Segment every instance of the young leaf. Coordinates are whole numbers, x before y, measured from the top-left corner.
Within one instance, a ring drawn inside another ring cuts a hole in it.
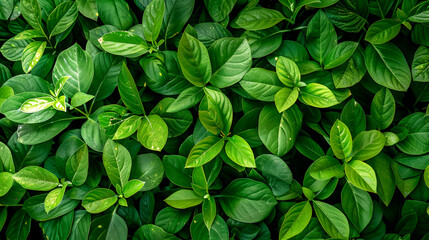
[[[345,173],[347,177],[348,180],[355,186],[363,190],[371,192],[376,193],[377,187],[377,182],[376,175],[374,171],[371,166],[364,162],[358,160],[354,160],[345,164]]]
[[[276,72],[278,77],[280,81],[288,87],[290,88],[294,88],[300,82],[301,78],[300,70],[299,69],[295,62],[288,58],[281,56],[277,59],[276,66]]]
[[[42,191],[49,191],[58,186],[59,182],[57,177],[54,174],[43,168],[38,166],[29,166],[22,169],[18,172],[13,175],[13,179],[18,183],[24,188],[29,190]]]
[[[270,102],[275,101],[275,96],[278,91],[284,87],[282,83],[278,78],[275,72],[271,71],[261,68],[252,68],[243,78],[239,83],[244,90],[250,95],[255,98],[261,101]]]
[[[309,171],[311,177],[318,180],[326,180],[330,179],[334,177],[339,178],[343,176],[344,176],[344,171],[342,166],[337,159],[327,155],[328,156],[323,156],[319,158],[310,166]]]
[[[123,187],[128,181],[130,175],[132,162],[131,156],[128,150],[124,146],[109,139],[108,139],[104,147],[103,152],[103,164],[106,170],[108,176],[113,186],[117,186],[118,185]]]
[[[96,188],[96,189],[89,191],[84,197],[82,201],[82,205],[88,212],[93,214],[100,213],[106,210],[116,203],[118,199],[118,197],[112,190],[104,188]]]
[[[163,17],[164,15],[164,9],[165,7],[164,0],[154,0],[149,3],[144,12],[143,17],[142,23],[143,25],[143,33],[146,40],[151,42],[155,42],[157,39],[159,35],[161,29]]]
[[[142,189],[145,183],[145,182],[142,181],[137,179],[133,179],[129,181],[123,186],[122,192],[123,191],[124,198],[128,198],[132,196]]]
[[[50,96],[45,96],[43,97],[33,98],[29,99],[22,103],[22,104],[19,109],[21,111],[25,113],[34,113],[42,111],[42,110],[50,108],[54,102],[54,99]]]
[[[212,225],[216,217],[216,207],[215,198],[214,198],[211,196],[207,197],[209,198],[204,198],[202,209],[202,213],[204,222],[208,230],[210,231]]]
[[[113,137],[113,140],[123,139],[128,137],[135,133],[139,128],[141,124],[142,120],[142,119],[140,116],[134,115],[126,119],[120,124]]]
[[[348,239],[350,234],[350,228],[346,216],[339,210],[333,206],[323,202],[317,201],[313,201],[313,204],[316,215],[324,230],[333,238],[344,239]]]
[[[116,55],[128,57],[139,57],[149,51],[149,47],[146,41],[141,37],[134,33],[127,31],[116,31],[110,32],[105,34],[101,37],[98,40],[103,49],[109,53]]]
[[[195,191],[182,189],[177,191],[172,194],[167,198],[164,201],[169,205],[175,208],[180,209],[184,209],[196,206],[202,203],[204,198],[200,197],[194,192]]]
[[[66,185],[61,188],[58,188],[54,189],[50,192],[48,194],[45,199],[44,204],[45,211],[49,214],[50,211],[58,206],[62,200],[63,199],[66,188]]]
[[[357,135],[353,142],[353,151],[351,157],[355,160],[359,160],[364,161],[369,159],[377,155],[383,148],[385,144],[385,139],[384,135],[380,132],[376,130],[372,130],[370,131],[364,131]]]
[[[166,112],[169,113],[173,113],[181,111],[192,107],[199,103],[204,96],[204,92],[202,88],[196,86],[192,86],[181,92],[175,101],[167,108]]]
[[[280,229],[279,238],[281,240],[286,240],[291,238],[302,232],[306,228],[310,221],[312,214],[312,209],[310,204],[307,200],[306,202],[301,202],[296,204],[288,210],[285,216]]]
[[[298,98],[299,94],[299,88],[297,87],[292,88],[294,89],[287,88],[283,88],[279,91],[277,93],[275,96],[275,102],[277,110],[281,113],[288,109],[295,103]]]
[[[229,139],[225,147],[225,151],[228,157],[233,161],[239,165],[244,167],[255,168],[256,166],[253,152],[251,148],[247,142],[241,137],[237,135],[235,135],[230,138]]]
[[[40,60],[42,58],[47,42],[37,41],[33,42],[26,46],[26,47],[23,52],[22,57],[22,67],[25,73],[29,73],[35,66]]]
[[[63,95],[61,96],[52,103],[52,107],[57,110],[60,111],[66,112],[66,107],[65,96]]]
[[[349,129],[348,128],[344,123],[339,120],[337,120],[332,127],[330,133],[330,141],[332,149],[336,157],[343,160],[347,158],[351,155],[353,145],[352,136]]]
[[[324,85],[317,83],[311,83],[300,89],[301,91],[300,99],[305,103],[311,106],[319,108],[325,108],[333,106],[339,104],[339,103],[333,92],[327,87]]]
[[[78,93],[74,94],[71,100],[71,106],[76,107],[82,106],[84,104],[88,102],[94,98],[94,96],[92,95],[81,92],[76,92]]]
[[[72,183],[75,186],[79,186],[83,184],[84,184],[87,179],[89,166],[89,153],[88,148],[86,144],[82,144],[67,160],[65,168],[65,172],[67,177]]]
[[[223,148],[225,140],[224,138],[220,138],[215,136],[208,136],[196,144],[191,150],[187,159],[186,163],[185,168],[198,167],[203,165],[210,161],[218,155]]]
[[[231,129],[233,113],[232,105],[228,97],[220,91],[205,88],[206,97],[201,101],[199,109],[199,117],[201,122],[206,129],[215,135],[222,134],[225,136],[229,134]]]
[[[137,138],[144,147],[151,150],[160,152],[164,147],[167,141],[168,135],[168,126],[160,116],[156,115],[150,115],[143,117],[140,127],[137,133]]]

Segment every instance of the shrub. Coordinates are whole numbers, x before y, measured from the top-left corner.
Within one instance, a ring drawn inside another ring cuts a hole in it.
[[[149,239],[352,239],[429,239],[429,109],[429,0],[289,0],[269,1],[247,0],[138,0],[127,2],[123,0],[4,0],[0,5],[1,62],[0,67],[0,160],[0,237],[13,240],[28,239]]]

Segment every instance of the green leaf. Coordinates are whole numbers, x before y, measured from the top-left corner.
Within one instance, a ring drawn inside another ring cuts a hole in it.
[[[38,0],[22,0],[24,1],[20,1],[20,10],[26,22],[35,29],[39,29],[43,31],[43,25],[41,17],[41,9]]]
[[[255,159],[257,169],[261,172],[262,177],[266,179],[268,185],[272,189],[274,196],[281,196],[287,193],[290,189],[292,182],[292,173],[290,169],[284,160],[274,155],[268,154],[263,154],[259,156]]]
[[[91,224],[89,239],[104,239],[127,240],[128,230],[127,224],[124,219],[115,212],[113,212],[97,218],[92,221]]]
[[[391,162],[394,162],[388,155],[384,153],[380,153],[380,154],[371,159],[367,163],[371,165],[374,170],[376,174],[377,180],[377,193],[380,198],[387,207],[393,198],[396,186],[395,181],[394,175],[391,166]]]
[[[0,175],[0,180],[2,184],[0,187],[0,197],[4,196],[11,189],[14,182],[13,175],[12,173],[8,172],[1,172]]]
[[[76,107],[82,106],[84,104],[88,102],[94,98],[94,96],[92,95],[81,92],[76,92],[78,93],[74,94],[71,100],[71,106]]]
[[[292,88],[294,89],[287,88],[283,88],[279,91],[277,93],[275,96],[275,101],[276,107],[279,113],[281,113],[290,108],[295,103],[298,98],[299,94],[299,88],[297,87]]]
[[[52,103],[52,107],[57,110],[60,111],[66,112],[67,111],[66,108],[65,96],[63,95],[61,96]]]
[[[248,42],[245,38],[221,38],[212,44],[208,51],[213,72],[210,81],[211,84],[217,87],[222,88],[230,86],[240,81],[243,77],[250,69],[252,65],[252,56]]]
[[[330,133],[330,141],[332,149],[332,150],[337,158],[341,159],[345,159],[349,157],[351,155],[353,146],[352,136],[351,133],[346,124],[345,124],[339,120],[337,120],[332,127]]]
[[[202,140],[195,145],[191,150],[188,157],[186,162],[185,167],[186,168],[198,167],[203,165],[210,161],[218,155],[223,148],[225,140],[226,139],[215,136],[208,136]]]
[[[347,177],[348,180],[355,186],[363,190],[371,192],[376,193],[377,187],[377,182],[376,175],[374,171],[371,166],[364,162],[358,160],[354,160],[345,164],[345,173]]]
[[[363,131],[357,135],[353,142],[353,151],[351,156],[353,160],[359,160],[364,161],[369,159],[375,156],[380,153],[384,146],[386,141],[384,135],[380,131],[374,130],[369,131]]]
[[[161,29],[164,13],[165,6],[164,1],[165,0],[152,0],[148,5],[145,10],[143,14],[143,33],[146,40],[151,42],[155,42],[157,39],[159,35]]]
[[[404,127],[408,130],[408,134],[406,135],[405,139],[397,143],[396,146],[403,152],[410,155],[420,155],[425,154],[429,152],[429,115],[425,115],[424,113],[418,112],[419,113],[414,113],[404,118],[398,123],[397,127]]]
[[[33,42],[32,40],[24,39],[21,40],[13,38],[10,38],[3,44],[0,50],[5,58],[10,61],[17,61],[21,60],[23,53],[24,49],[31,43]]]
[[[366,18],[368,14],[368,3],[365,1],[360,1],[353,4],[344,2],[340,2],[329,7],[325,9],[327,16],[334,25],[340,29],[346,32],[355,33],[360,32],[364,27],[367,22]],[[329,1],[320,1],[323,2],[331,2]]]
[[[177,191],[172,194],[167,198],[164,201],[169,205],[175,208],[180,209],[184,209],[196,206],[202,203],[203,202],[203,198],[197,195],[194,191],[182,189]]]
[[[258,134],[261,140],[270,152],[278,156],[283,156],[292,149],[302,124],[303,115],[297,105],[294,105],[290,108],[280,114],[275,107],[271,105],[266,105],[263,109],[260,114],[259,118],[258,129]]]
[[[261,221],[267,217],[277,203],[270,188],[263,183],[247,178],[240,178],[232,181],[222,192],[218,198],[223,210],[227,216],[237,221],[248,223],[255,223]]]
[[[23,52],[22,57],[22,67],[25,73],[29,73],[39,61],[41,58],[44,52],[46,46],[46,42],[36,41],[37,42],[33,42],[26,46],[26,47]]]
[[[54,101],[54,98],[51,96],[43,96],[45,97],[41,97],[33,98],[29,99],[24,102],[19,109],[21,111],[25,113],[34,113],[39,112],[43,110],[47,109],[51,107]]]
[[[132,112],[136,114],[144,114],[144,108],[141,99],[134,80],[124,61],[122,65],[120,72],[118,84],[118,89],[122,100],[127,108]]]
[[[85,183],[86,180],[88,175],[89,159],[88,147],[86,144],[82,144],[67,160],[65,168],[66,175],[68,179],[72,182],[74,186],[79,186]]]
[[[359,43],[351,41],[344,41],[334,47],[326,56],[324,60],[324,69],[331,69],[339,66],[346,62],[353,54],[356,50],[359,45]]]
[[[323,202],[317,201],[313,201],[313,205],[316,215],[324,230],[333,238],[344,239],[348,239],[350,235],[350,230],[348,222],[346,216],[339,210],[333,206]]]
[[[142,189],[145,183],[145,182],[142,181],[137,179],[133,179],[129,181],[123,186],[122,192],[123,191],[124,198],[128,198],[132,196]]]
[[[166,112],[168,113],[172,113],[181,111],[189,108],[192,107],[201,101],[201,100],[204,96],[204,93],[203,88],[193,86],[188,88],[181,92],[174,102],[167,108]]]
[[[8,20],[14,9],[14,2],[12,1],[5,1],[1,3],[0,8],[0,19],[3,20]]]
[[[275,72],[271,71],[261,68],[252,68],[243,78],[239,83],[244,90],[250,95],[255,98],[261,101],[270,102],[275,101],[275,96],[278,91],[284,87],[282,83],[278,78]]]
[[[148,115],[143,118],[139,129],[137,133],[137,138],[144,147],[151,150],[156,151],[161,151],[164,147],[167,141],[168,133],[168,127],[164,120],[160,116],[156,115]]]
[[[27,29],[29,30],[25,30],[17,34],[14,38],[16,40],[21,40],[37,38],[43,38],[45,37],[44,32],[43,32],[39,29]]]
[[[22,169],[18,172],[13,175],[13,179],[18,183],[24,188],[29,190],[42,191],[49,191],[58,186],[59,182],[57,177],[54,174],[43,168],[38,166],[29,166]]]
[[[96,5],[100,19],[105,24],[112,25],[122,30],[128,29],[132,26],[133,22],[133,17],[130,11],[129,5],[123,0],[96,0]]]
[[[110,32],[105,34],[98,39],[98,41],[104,50],[109,53],[116,55],[123,56],[131,58],[134,57],[138,57],[144,54],[149,51],[149,46],[147,42],[141,37],[134,33],[127,31],[116,31]]]
[[[228,157],[234,162],[241,166],[250,168],[254,168],[256,167],[254,155],[252,150],[248,143],[241,137],[237,135],[235,135],[230,138],[229,138],[227,143],[225,147],[225,151]]]
[[[422,82],[429,82],[429,61],[426,56],[429,54],[429,48],[424,46],[420,46],[416,51],[414,55],[414,58],[411,66],[412,70],[413,81]]]
[[[48,194],[39,194],[26,199],[23,205],[22,209],[26,211],[30,216],[33,219],[37,221],[46,221],[54,219],[64,215],[76,208],[80,201],[74,200],[70,198],[66,195],[64,195],[63,199],[59,205],[48,213],[46,213],[44,206],[44,201],[47,195]]]
[[[141,124],[142,120],[141,116],[133,115],[124,120],[119,126],[114,135],[113,140],[123,139],[128,137],[135,133],[139,128]]]
[[[204,87],[210,80],[212,73],[212,69],[208,52],[205,46],[197,39],[187,33],[184,33],[180,41],[177,54],[179,63],[184,76],[187,80],[196,86],[200,87]]]
[[[54,9],[50,14],[47,21],[47,27],[50,34],[49,37],[50,38],[53,36],[57,35],[65,31],[73,25],[76,20],[78,16],[78,10],[75,2],[63,2]]]
[[[131,156],[128,150],[124,146],[109,139],[108,139],[104,147],[103,152],[103,164],[106,170],[106,172],[113,186],[117,186],[118,185],[123,187],[128,181],[130,175],[132,162]]]
[[[318,143],[311,138],[306,136],[300,135],[297,139],[295,144],[295,148],[303,155],[308,158],[314,161],[320,157],[324,156],[326,154],[325,153]]]
[[[31,217],[23,210],[21,209],[14,213],[14,214],[10,220],[5,233],[7,238],[10,239],[23,240],[27,239],[30,232],[31,226]]]
[[[232,105],[228,97],[220,91],[205,88],[204,91],[206,93],[206,97],[201,101],[198,112],[200,121],[207,130],[216,135],[221,134],[225,136],[229,134],[231,129],[233,114],[233,110]]]
[[[204,1],[204,2],[211,17],[215,22],[220,22],[225,19],[232,10],[237,1],[238,0],[217,0],[213,1]]]
[[[195,0],[165,0],[165,9],[162,27],[161,30],[165,39],[170,38],[174,36],[181,31],[183,27],[188,21],[194,9]]]
[[[134,158],[132,167],[131,176],[132,179],[138,179],[141,181],[145,182],[144,187],[139,191],[147,191],[151,190],[155,188],[160,184],[163,179],[164,173],[164,169],[163,164],[160,159],[156,154],[150,153],[145,154],[141,154]]]
[[[365,131],[366,127],[366,117],[365,112],[361,105],[355,100],[351,99],[344,107],[341,113],[340,120],[347,126],[350,131],[352,135],[352,137],[356,137],[356,135],[363,131]]]
[[[169,207],[162,209],[157,215],[155,220],[155,224],[163,229],[167,232],[172,234],[176,234],[178,232],[183,228],[188,221],[191,216],[192,212],[193,211],[186,210],[182,210]]]
[[[365,40],[373,44],[382,44],[387,42],[391,40],[400,32],[401,26],[401,22],[395,19],[392,19],[386,18],[377,21],[370,26],[367,31],[365,36]]]
[[[14,94],[14,92],[12,88],[8,86],[2,86],[4,87],[0,87],[0,108],[1,106],[4,102],[7,99],[13,96]]]
[[[325,13],[320,9],[312,18],[308,24],[307,28],[306,41],[306,46],[311,56],[318,62],[322,64],[328,53],[336,46],[337,42],[337,35],[335,31],[334,27],[327,17]]]
[[[325,108],[333,106],[339,104],[339,103],[333,92],[327,87],[324,85],[317,83],[311,83],[299,89],[301,94],[300,97],[304,103],[305,103],[311,106],[319,108]]]
[[[281,240],[286,240],[292,238],[300,233],[306,228],[310,221],[312,214],[312,209],[310,203],[307,201],[301,202],[296,204],[289,209],[285,216],[280,229],[279,238]]]
[[[67,97],[72,98],[74,94],[78,92],[82,92],[86,93],[89,88],[91,84],[94,73],[94,66],[92,61],[90,55],[81,48],[78,44],[74,44],[74,45],[60,53],[54,66],[52,74],[53,82],[55,83],[65,76],[69,76],[70,77],[65,84],[62,91]]]
[[[229,239],[229,231],[227,223],[218,215],[215,216],[215,219],[210,230],[209,231],[205,225],[204,220],[204,219],[202,214],[198,214],[192,219],[190,227],[190,231],[192,239],[209,239],[216,240]]]
[[[350,87],[356,84],[363,78],[367,71],[364,60],[364,50],[359,46],[349,60],[345,63],[337,67],[332,70],[332,77],[336,88],[345,88]]]
[[[164,155],[163,160],[163,164],[165,167],[165,174],[170,181],[174,184],[181,187],[187,188],[191,188],[191,176],[192,170],[190,169],[185,168],[185,166],[187,158],[179,155]]]
[[[411,74],[406,60],[400,49],[395,45],[391,43],[387,43],[383,44],[375,45],[370,44],[366,49],[365,54],[365,63],[367,67],[369,73],[374,81],[379,84],[393,90],[400,91],[406,91],[410,85],[411,81]]]
[[[161,227],[152,224],[148,224],[140,227],[135,233],[133,237],[133,239],[140,240],[155,240],[159,239],[174,240],[180,240],[177,237],[164,231]]]
[[[83,200],[82,201],[82,206],[90,213],[95,214],[100,213],[106,210],[116,203],[118,199],[118,197],[112,190],[104,188],[97,188],[95,189],[90,191],[85,195]]]
[[[49,192],[44,201],[45,212],[49,214],[50,211],[58,206],[62,200],[63,199],[66,188],[66,185],[61,188],[56,188]]]
[[[290,88],[294,88],[300,82],[301,78],[300,70],[299,69],[295,62],[288,58],[281,56],[277,59],[276,66],[276,72],[278,77],[280,81],[288,87]]]
[[[344,176],[344,171],[342,166],[338,161],[338,160],[330,156],[326,155],[319,158],[310,166],[309,170],[310,176],[317,180],[328,180],[334,177],[339,178]]]
[[[3,167],[5,172],[15,173],[15,165],[12,156],[12,154],[8,146],[2,142],[0,142],[0,162]]]
[[[55,240],[66,239],[69,235],[72,225],[74,217],[74,211],[71,211],[65,215],[58,218],[43,222],[40,223],[40,227],[44,234],[44,236],[48,239]]]
[[[396,106],[395,104],[395,100],[390,90],[385,88],[383,88],[377,92],[372,101],[370,111],[371,109],[371,116],[373,117],[374,123],[377,129],[383,130],[389,127],[393,121],[395,114],[395,110]]]
[[[347,182],[343,188],[341,192],[341,204],[344,211],[346,215],[350,220],[351,223],[356,227],[359,232],[362,232],[366,226],[370,223],[373,213],[373,204],[372,200],[370,196],[367,192],[355,187]]]
[[[97,21],[98,17],[98,13],[96,5],[96,0],[76,0],[77,7],[80,13],[84,16],[95,21]]]
[[[208,196],[210,197],[204,199],[202,208],[202,212],[204,223],[209,231],[210,231],[211,228],[214,221],[215,221],[216,215],[216,207],[215,198],[211,197],[213,196]]]
[[[236,24],[242,28],[253,31],[267,29],[275,25],[285,19],[284,15],[281,12],[271,9],[259,7],[252,7],[254,8],[249,8],[241,12],[236,20]]]

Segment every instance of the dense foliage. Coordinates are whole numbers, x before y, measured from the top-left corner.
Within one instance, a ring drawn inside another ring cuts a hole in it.
[[[363,239],[370,240],[429,239],[429,97],[429,0],[164,0],[2,0],[0,4],[1,65],[0,70],[0,237],[12,240],[31,239],[110,239],[114,240],[191,239],[223,240],[228,239]]]

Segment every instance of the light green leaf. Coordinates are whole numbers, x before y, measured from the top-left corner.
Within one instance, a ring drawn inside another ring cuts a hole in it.
[[[69,78],[69,76],[64,76],[62,77],[56,82],[54,92],[55,97],[58,97],[60,92],[61,92],[65,84]]]
[[[330,156],[326,155],[319,158],[310,166],[309,171],[310,176],[317,180],[328,180],[334,177],[339,178],[340,178],[344,176],[344,171],[342,166],[337,159],[334,158]]]
[[[58,206],[61,202],[64,196],[65,191],[66,189],[66,185],[61,188],[57,188],[52,190],[52,191],[47,194],[44,203],[45,212],[49,214],[50,211]]]
[[[142,118],[140,116],[134,115],[132,116],[131,116],[126,119],[120,124],[113,137],[113,140],[123,139],[128,137],[135,133],[139,128],[141,124],[142,120]]]
[[[306,86],[301,88],[300,87],[301,93],[300,98],[301,98],[303,102],[311,106],[319,108],[325,108],[333,106],[339,104],[339,103],[333,92],[327,87],[324,85],[317,83],[311,83]]]
[[[88,175],[89,161],[89,157],[88,148],[86,144],[82,144],[76,151],[75,153],[68,158],[66,163],[65,170],[66,175],[68,179],[72,182],[74,186],[79,186],[85,183],[86,180]]]
[[[29,73],[39,61],[42,57],[47,43],[45,42],[39,41],[35,41],[37,42],[33,42],[26,46],[26,47],[23,52],[22,57],[22,67],[25,73]]]
[[[98,17],[98,13],[96,5],[96,0],[76,0],[77,7],[80,13],[84,16],[95,21],[97,21]]]
[[[216,217],[216,205],[215,198],[211,197],[213,196],[209,196],[203,200],[202,213],[204,222],[208,230],[210,231],[212,225]]]
[[[175,208],[180,209],[184,209],[196,206],[202,203],[204,198],[197,195],[194,191],[185,189],[182,189],[177,191],[172,194],[167,198],[164,201],[169,205]]]
[[[128,150],[124,146],[109,139],[108,139],[104,147],[103,152],[103,164],[106,170],[106,172],[113,186],[117,186],[118,185],[123,187],[128,181],[130,175],[132,162],[131,156]]]
[[[139,129],[137,133],[137,138],[144,147],[151,150],[160,152],[164,147],[167,141],[168,135],[168,127],[164,120],[160,116],[156,115],[148,115],[143,118]]]
[[[12,187],[13,183],[14,183],[13,174],[9,172],[1,172],[0,175],[0,182],[2,183],[0,186],[0,197],[1,197],[7,194]],[[1,230],[1,226],[0,228]]]
[[[146,41],[142,38],[136,34],[128,31],[116,31],[110,32],[105,34],[101,37],[98,40],[104,50],[111,54],[128,57],[130,58],[135,57],[139,57],[149,51],[149,47]]]
[[[223,148],[225,140],[226,139],[215,136],[208,136],[202,140],[197,143],[191,150],[187,159],[185,166],[185,168],[197,167],[205,164],[210,161],[218,155]]]
[[[275,96],[278,91],[284,87],[282,83],[278,78],[274,71],[270,71],[262,68],[252,68],[243,78],[239,83],[244,90],[250,95],[255,98],[261,101],[270,102],[275,101]]]
[[[343,239],[348,239],[350,234],[350,228],[346,216],[339,210],[333,206],[323,202],[317,201],[313,201],[313,204],[316,215],[323,228],[332,238]]]
[[[401,23],[399,20],[395,19],[384,18],[373,23],[368,29],[365,36],[365,40],[373,44],[382,44],[387,42],[394,38],[400,31],[401,27]]]
[[[301,78],[300,70],[299,69],[295,62],[288,58],[281,56],[277,59],[276,66],[276,72],[278,77],[280,81],[288,87],[291,88],[295,87],[300,82]]]
[[[118,84],[118,89],[122,100],[127,108],[132,112],[136,114],[144,114],[144,108],[141,99],[134,80],[124,61],[122,65],[120,72]]]
[[[145,182],[142,181],[138,179],[133,179],[129,181],[123,186],[122,192],[123,191],[124,198],[128,198],[132,196],[142,189],[145,183]]]
[[[192,107],[201,101],[201,100],[204,96],[204,92],[202,88],[195,86],[193,86],[188,88],[181,92],[175,101],[167,108],[166,112],[168,113],[172,113],[181,111],[189,108]]]
[[[345,164],[345,173],[347,177],[348,180],[355,186],[363,190],[371,192],[376,193],[377,187],[377,182],[376,175],[372,167],[366,163],[358,160],[353,160],[350,162]]]
[[[234,162],[241,166],[250,168],[254,168],[256,167],[254,155],[252,150],[248,143],[241,137],[237,135],[235,135],[230,138],[229,139],[225,147],[225,151],[228,157]]]
[[[43,25],[41,17],[41,9],[38,0],[22,0],[24,1],[20,1],[20,10],[23,16],[27,23],[35,29],[39,29],[43,31]]]
[[[349,60],[345,63],[333,69],[332,70],[332,77],[336,88],[345,88],[350,87],[358,83],[363,78],[367,71],[365,64],[364,53],[363,49],[359,46]]]
[[[80,92],[87,92],[91,84],[94,73],[94,66],[92,61],[90,55],[81,48],[78,44],[74,44],[74,45],[60,53],[55,64],[53,69],[52,76],[54,84],[66,75],[70,77],[65,84],[62,90],[67,97],[72,98],[75,93]]]
[[[73,25],[76,20],[78,16],[78,10],[75,2],[69,1],[71,2],[64,2],[57,6],[50,14],[47,21],[47,27],[50,34],[49,37],[50,38],[53,36],[57,35],[65,31]]]
[[[295,103],[298,98],[299,94],[299,88],[297,87],[292,88],[294,89],[288,88],[283,88],[279,91],[277,93],[275,96],[275,101],[276,107],[279,113],[281,113],[288,109]]]
[[[350,131],[347,126],[342,122],[339,120],[337,120],[332,127],[330,133],[330,141],[332,149],[332,150],[337,158],[341,159],[345,159],[349,157],[351,155],[353,146],[352,136]]]
[[[221,38],[213,43],[208,50],[212,67],[213,74],[210,80],[211,84],[217,87],[222,88],[230,86],[240,81],[243,77],[250,69],[252,65],[252,56],[248,42],[245,38]]]
[[[18,172],[13,175],[13,179],[18,183],[24,188],[29,190],[42,191],[48,191],[58,186],[59,182],[57,177],[54,174],[43,168],[38,166],[29,166],[22,169]]]
[[[312,214],[312,210],[311,205],[308,200],[304,202],[301,202],[296,204],[289,209],[285,216],[280,229],[279,238],[281,240],[286,240],[292,238],[300,233],[306,228],[310,221]]]
[[[199,118],[204,127],[213,134],[218,135],[219,133],[225,136],[229,134],[231,129],[233,114],[233,110],[232,105],[228,97],[220,91],[205,88],[204,91],[206,93],[206,97],[201,101],[199,108]]]
[[[50,96],[44,96],[46,97],[42,97],[32,98],[27,100],[23,103],[19,109],[19,110],[25,113],[35,113],[51,107],[54,101],[54,98]]]
[[[63,95],[61,96],[52,103],[52,107],[57,110],[60,111],[66,112],[66,108],[65,95]]]
[[[375,130],[369,131],[363,131],[357,135],[353,142],[353,152],[351,156],[353,160],[359,160],[364,161],[369,159],[375,156],[380,153],[383,148],[385,144],[385,138],[383,134],[379,131]]]
[[[165,7],[164,0],[152,0],[147,6],[143,14],[143,18],[142,22],[143,26],[143,33],[146,40],[151,42],[155,42],[157,39],[159,35],[161,29],[164,12]]]
[[[100,213],[106,210],[116,203],[118,199],[118,197],[112,190],[104,188],[96,188],[96,189],[89,191],[84,197],[82,201],[82,206],[90,213],[95,214]]]
[[[88,102],[94,98],[94,96],[92,95],[81,92],[76,92],[78,93],[74,94],[71,100],[71,106],[76,107],[78,107]]]
[[[208,52],[205,46],[197,39],[187,33],[184,33],[179,43],[178,50],[178,61],[182,70],[183,74],[187,80],[196,86],[200,87],[204,87],[210,80],[212,73],[212,69]]]
[[[367,67],[369,73],[374,81],[380,85],[384,86],[390,89],[398,91],[406,91],[410,85],[411,81],[411,75],[409,67],[407,62],[403,54],[399,48],[395,45],[391,43],[386,43],[384,44],[375,45],[371,44],[367,46],[365,53],[365,63]]]
[[[241,12],[236,20],[236,24],[242,28],[253,31],[267,29],[275,25],[285,19],[284,15],[280,12],[273,9],[264,8],[260,7],[252,7],[254,8],[249,8]]]

